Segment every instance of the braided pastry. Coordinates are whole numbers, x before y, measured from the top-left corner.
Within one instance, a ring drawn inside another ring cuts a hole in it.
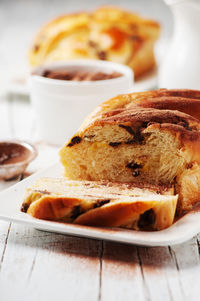
[[[132,182],[138,185],[141,183],[148,183],[156,185],[173,185],[177,194],[179,195],[178,204],[178,212],[191,209],[194,204],[200,200],[200,125],[199,121],[200,115],[200,92],[188,90],[163,90],[121,95],[107,101],[98,107],[83,124],[81,128],[60,151],[61,161],[65,168],[65,174],[69,179],[98,181],[105,180],[113,182]]]
[[[62,16],[52,21],[41,29],[35,38],[33,45],[29,53],[29,60],[31,65],[36,66],[48,62],[63,60],[77,59],[81,58],[107,60],[128,65],[135,71],[135,78],[150,70],[155,66],[155,62],[153,50],[155,42],[158,38],[159,34],[159,26],[156,22],[142,18],[135,14],[128,12],[116,7],[104,6],[90,13],[80,13]]]

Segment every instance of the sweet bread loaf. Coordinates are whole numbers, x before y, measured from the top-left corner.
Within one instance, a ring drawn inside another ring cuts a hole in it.
[[[159,23],[150,20],[142,18],[135,14],[128,12],[116,7],[104,6],[90,13],[80,13],[62,16],[52,21],[41,29],[35,38],[33,45],[29,53],[29,60],[31,65],[36,66],[48,62],[61,60],[63,61],[82,58],[87,59],[98,59],[111,61],[128,65],[133,69],[136,77],[152,69],[155,65],[154,51],[153,50],[155,42],[158,38],[159,34]]]
[[[141,185],[138,187],[131,183],[117,183],[99,182],[77,181],[69,181],[63,178],[45,178],[37,181],[35,185],[27,189],[22,206],[21,210],[36,218],[50,220],[59,221],[92,226],[115,226],[129,228],[139,230],[161,230],[169,226],[173,223],[177,201],[177,196],[173,195],[173,188],[149,185]]]
[[[98,181],[105,180],[113,182],[132,182],[136,185],[143,183],[166,185],[174,185],[175,191],[179,196],[178,205],[178,213],[190,209],[196,202],[200,200],[200,125],[199,120],[184,112],[190,113],[199,118],[200,104],[199,100],[200,92],[196,91],[184,90],[180,91],[174,90],[159,90],[150,92],[136,93],[119,96],[104,103],[97,108],[83,124],[81,128],[60,151],[61,161],[65,168],[65,174],[69,179]],[[192,108],[196,108],[194,112]]]

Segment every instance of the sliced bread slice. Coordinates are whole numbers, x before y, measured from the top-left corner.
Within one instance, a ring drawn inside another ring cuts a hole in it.
[[[177,197],[174,193],[173,188],[156,185],[140,185],[136,187],[133,183],[116,183],[102,182],[80,181],[71,181],[64,178],[44,178],[38,180],[32,187],[27,188],[21,209],[21,211],[25,212],[36,218],[50,220],[86,225],[95,226],[124,227],[137,230],[161,230],[168,227],[173,223],[177,204]]]

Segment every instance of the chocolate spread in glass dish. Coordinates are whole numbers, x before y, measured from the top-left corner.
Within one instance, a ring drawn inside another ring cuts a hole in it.
[[[3,141],[5,142],[0,142],[0,180],[7,180],[15,177],[23,173],[28,164],[37,156],[37,152],[35,148],[32,145],[25,142],[16,141],[10,142],[12,141]]]
[[[7,142],[4,142],[0,143],[0,165],[12,164],[20,162],[25,160],[28,159],[31,153],[31,151],[22,145],[20,144]]]
[[[105,80],[117,78],[122,76],[122,74],[118,72],[114,71],[110,73],[106,73],[102,71],[96,71],[80,70],[76,70],[58,69],[54,69],[50,70],[47,69],[42,72],[44,73],[40,74],[44,77],[52,79],[72,81],[92,81]]]

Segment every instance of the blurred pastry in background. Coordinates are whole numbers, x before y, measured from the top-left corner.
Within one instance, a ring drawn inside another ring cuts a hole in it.
[[[37,66],[47,62],[64,61],[74,59],[95,59],[112,61],[130,66],[134,71],[136,78],[155,68],[154,45],[159,36],[160,27],[157,22],[147,19],[142,18],[136,14],[128,12],[116,7],[105,6],[98,9],[91,13],[81,12],[81,13],[65,15],[53,20],[42,28],[35,38],[32,46],[29,52],[29,61],[32,66]]]

